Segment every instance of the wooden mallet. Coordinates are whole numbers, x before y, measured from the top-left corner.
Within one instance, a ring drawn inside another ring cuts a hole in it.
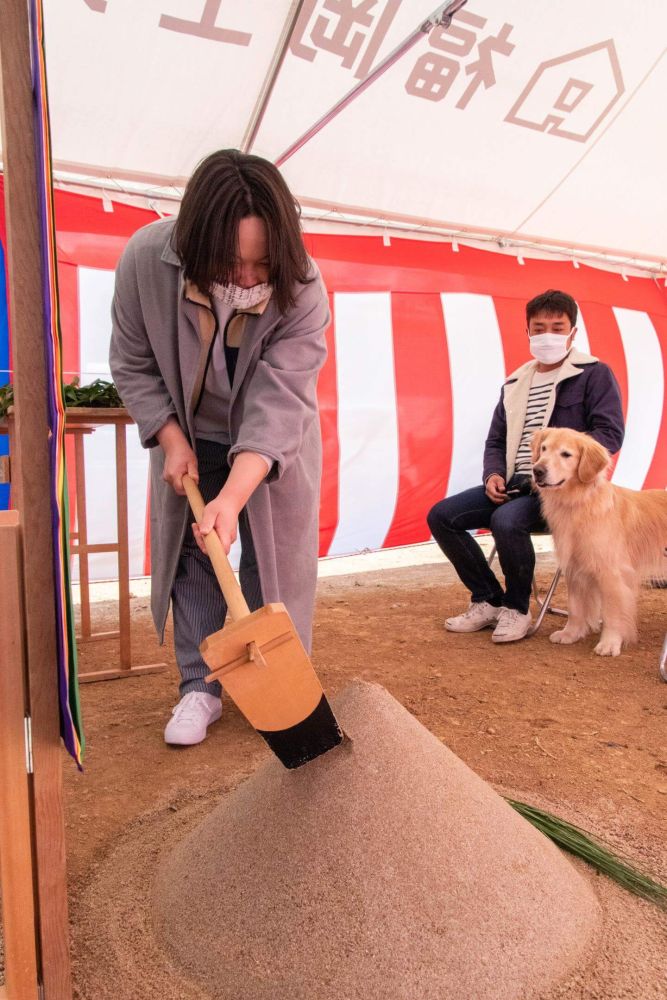
[[[343,734],[327,700],[314,669],[283,603],[269,604],[251,613],[215,530],[204,536],[205,545],[227,605],[233,623],[206,638],[200,646],[200,652],[211,672],[206,678],[206,682],[219,681],[242,713],[264,739],[286,768],[295,768],[319,756],[342,742]],[[197,523],[201,522],[205,505],[197,485],[185,474],[183,485]]]

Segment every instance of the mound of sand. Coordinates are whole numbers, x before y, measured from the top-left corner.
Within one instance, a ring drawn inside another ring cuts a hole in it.
[[[232,1000],[529,1000],[571,973],[585,955],[599,920],[599,906],[591,889],[559,851],[514,812],[494,790],[471,771],[382,688],[355,682],[334,702],[334,709],[351,741],[291,773],[271,759],[226,799],[166,857],[158,873],[154,893],[154,930],[184,972],[200,982],[211,997]]]

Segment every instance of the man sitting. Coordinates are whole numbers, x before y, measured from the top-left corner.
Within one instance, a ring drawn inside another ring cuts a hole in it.
[[[531,532],[548,530],[541,516],[539,499],[531,490],[531,438],[535,430],[547,426],[565,427],[587,432],[613,454],[620,448],[625,433],[619,386],[610,368],[593,357],[573,349],[578,309],[574,299],[563,291],[549,290],[529,301],[526,307],[528,346],[534,360],[527,362],[506,379],[490,427],[484,450],[483,486],[474,487],[436,503],[426,518],[433,536],[472,595],[468,610],[445,621],[446,629],[456,632],[472,632],[494,625],[493,642],[509,642],[523,639],[531,627],[529,605],[535,561]],[[505,580],[505,590],[494,574],[477,542],[469,533],[470,529],[491,528]]]

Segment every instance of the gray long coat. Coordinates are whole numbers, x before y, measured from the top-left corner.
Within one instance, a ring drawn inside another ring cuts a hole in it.
[[[248,315],[240,346],[229,412],[231,441],[230,462],[239,451],[255,451],[275,460],[271,472],[250,497],[247,508],[265,602],[284,602],[306,647],[310,649],[317,568],[321,441],[316,392],[317,375],[326,358],[325,331],[330,319],[326,292],[314,262],[311,283],[297,286],[295,307],[282,315],[272,298],[262,315]],[[174,219],[156,222],[133,234],[119,262],[112,308],[111,372],[125,405],[136,422],[143,446],[151,449],[151,528],[152,614],[162,642],[182,540],[192,520],[186,500],[162,480],[164,454],[154,435],[173,414],[190,440],[194,441],[193,413],[202,388],[208,354],[217,328],[209,298],[184,279],[179,259],[171,248]]]

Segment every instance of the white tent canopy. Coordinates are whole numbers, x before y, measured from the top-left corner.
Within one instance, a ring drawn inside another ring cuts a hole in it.
[[[446,33],[441,27],[422,34],[417,42],[282,165],[288,183],[310,214],[471,238],[486,236],[575,252],[585,248],[659,266],[667,259],[667,199],[663,196],[667,138],[661,113],[667,91],[667,7],[662,0],[558,0],[468,0]],[[55,177],[72,183],[104,185],[113,198],[123,191],[177,197],[198,159],[216,148],[245,146],[259,118],[249,150],[275,160],[435,11],[432,0],[159,0],[45,0],[46,36]]]

